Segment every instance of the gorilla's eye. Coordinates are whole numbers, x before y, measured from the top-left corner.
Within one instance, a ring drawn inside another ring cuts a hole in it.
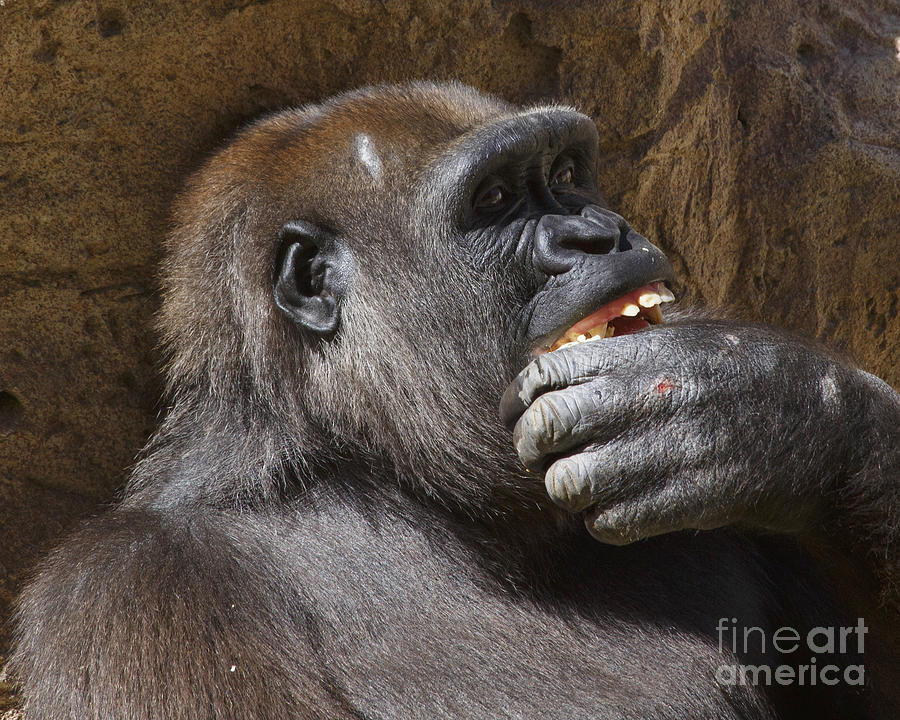
[[[572,186],[574,179],[574,167],[571,161],[569,161],[554,174],[551,180],[551,188],[562,186]]]
[[[505,188],[500,184],[494,184],[478,194],[473,205],[477,209],[490,209],[498,207],[506,201]]]

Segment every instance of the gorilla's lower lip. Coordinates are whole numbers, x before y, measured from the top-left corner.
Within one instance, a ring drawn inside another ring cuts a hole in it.
[[[662,323],[662,315],[659,308],[660,304],[674,301],[674,296],[663,282],[653,282],[638,288],[610,302],[576,322],[547,346],[537,349],[536,354],[556,350],[575,343],[632,333],[649,325]]]

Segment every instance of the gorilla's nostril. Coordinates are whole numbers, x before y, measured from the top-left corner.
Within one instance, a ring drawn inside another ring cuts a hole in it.
[[[589,256],[609,255],[618,251],[622,235],[630,231],[626,224],[623,228],[619,217],[610,213],[606,214],[597,213],[589,214],[584,212],[580,215],[546,215],[540,219],[535,230],[535,259],[538,269],[551,274],[558,274],[566,272]]]
[[[616,243],[614,238],[599,236],[589,237],[566,238],[560,241],[560,247],[576,250],[588,254],[607,254],[616,250]],[[621,247],[621,240],[619,244]]]

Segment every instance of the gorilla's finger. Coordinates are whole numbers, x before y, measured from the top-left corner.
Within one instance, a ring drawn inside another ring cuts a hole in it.
[[[594,377],[588,382],[545,393],[536,398],[519,417],[513,430],[513,443],[522,463],[532,471],[542,471],[548,456],[557,456],[580,446],[604,444],[627,433],[636,452],[645,460],[659,451],[662,434],[670,435],[675,430],[667,427],[673,402],[677,402],[674,383],[664,379],[638,383],[627,373],[621,374],[609,372]]]
[[[564,348],[542,355],[529,364],[510,384],[506,389],[500,403],[500,416],[504,423],[511,428],[522,414],[541,394],[586,382],[595,378],[604,367],[610,364],[609,356],[595,351],[599,341]]]
[[[621,546],[635,542],[652,536],[682,529],[681,527],[668,527],[658,520],[648,522],[641,519],[635,512],[635,508],[629,504],[623,504],[610,509],[597,509],[587,512],[584,517],[585,526],[589,533],[597,540],[606,544]]]
[[[619,545],[662,534],[689,529],[709,530],[729,524],[755,509],[758,499],[744,500],[739,489],[714,462],[700,462],[701,458],[713,459],[707,449],[686,462],[663,465],[649,464],[643,468],[618,466],[619,476],[613,479],[595,470],[591,473],[593,506],[585,515],[584,522],[592,536],[605,543]],[[643,476],[655,470],[661,479],[655,483],[645,484],[640,493],[632,490]],[[595,453],[590,460],[595,463],[600,462],[605,448]]]
[[[639,471],[639,461],[632,457],[626,444],[619,442],[613,442],[556,460],[547,470],[545,476],[545,489],[554,502],[570,512],[578,512],[597,505],[604,507],[628,497],[639,485],[632,480]]]
[[[585,527],[594,538],[607,544],[622,545],[659,535],[688,529],[699,530],[708,530],[721,527],[732,521],[728,507],[708,501],[705,493],[685,491],[686,482],[680,482],[676,479],[665,488],[639,498],[628,499],[617,504],[595,507],[584,514]]]
[[[630,414],[611,398],[622,393],[606,392],[611,383],[598,382],[548,393],[540,396],[526,409],[517,422],[513,431],[513,443],[521,461],[529,470],[538,471],[543,468],[547,455],[557,455],[590,442],[601,442],[614,433],[616,425],[629,422]]]
[[[512,428],[518,419],[540,394],[550,389],[563,387],[569,384],[568,373],[565,367],[562,353],[547,353],[532,361],[507,387],[500,402],[500,413],[501,419],[507,427]]]
[[[545,478],[545,488],[550,498],[557,504],[570,512],[578,512],[587,508],[594,504],[593,491],[595,487],[592,458],[583,452],[575,455],[560,459],[548,468]]]

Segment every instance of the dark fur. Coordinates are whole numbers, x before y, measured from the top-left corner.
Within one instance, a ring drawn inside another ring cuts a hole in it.
[[[847,687],[773,691],[717,687],[712,673],[721,662],[714,629],[720,616],[768,629],[847,623],[825,582],[793,540],[766,539],[730,530],[669,534],[622,548],[599,544],[571,517],[548,502],[541,481],[523,472],[497,414],[502,392],[523,365],[522,348],[511,348],[509,318],[536,289],[532,275],[490,264],[497,248],[463,253],[453,239],[453,222],[432,187],[459,138],[470,129],[510,117],[513,109],[458,86],[416,86],[357,91],[315,107],[281,113],[246,130],[193,178],[179,204],[163,275],[165,295],[160,325],[168,352],[168,414],[140,460],[121,506],[88,524],[51,556],[22,598],[13,668],[24,684],[28,719],[379,718],[493,717],[598,718],[863,717],[865,704]],[[278,312],[271,299],[279,227],[299,217],[327,227],[349,242],[358,269],[353,290],[341,304],[341,327],[333,338],[311,338]],[[352,138],[365,131],[382,149],[383,173],[377,183],[352,156]],[[873,517],[862,536],[894,537],[895,513]],[[875,484],[858,491],[869,508],[878,498]]]

